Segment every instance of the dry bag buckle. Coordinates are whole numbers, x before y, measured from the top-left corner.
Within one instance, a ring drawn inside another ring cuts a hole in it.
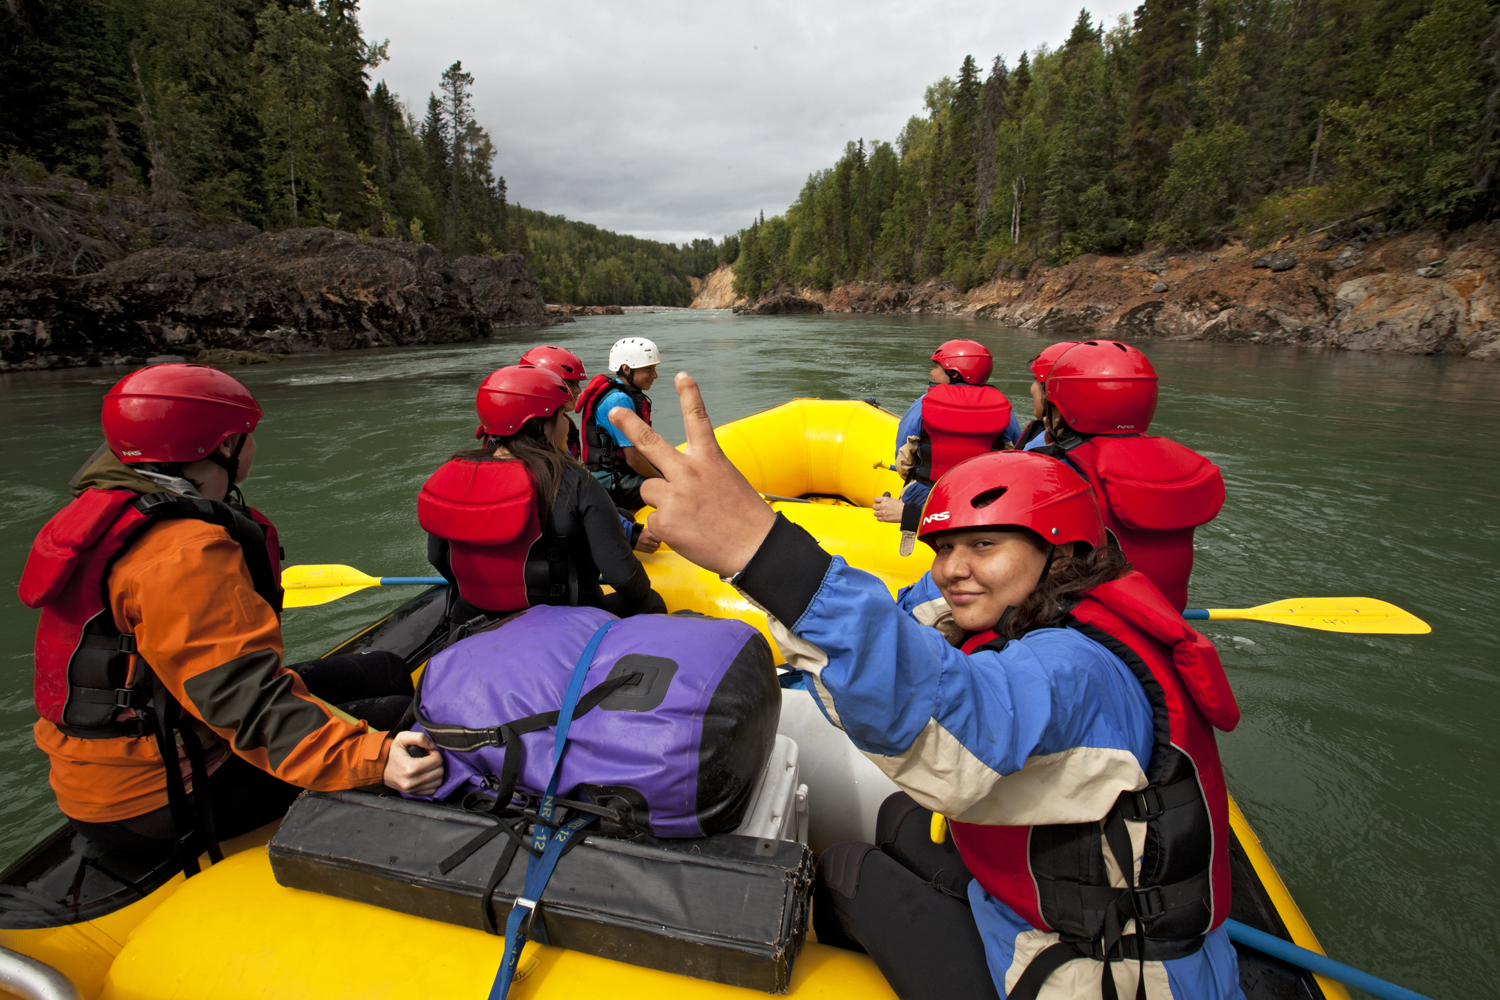
[[[1149,785],[1139,792],[1128,793],[1128,810],[1122,810],[1125,819],[1133,821],[1145,821],[1153,819],[1163,814],[1166,808],[1160,789],[1156,786]]]

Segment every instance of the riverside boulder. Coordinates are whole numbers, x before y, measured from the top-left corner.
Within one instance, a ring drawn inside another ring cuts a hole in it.
[[[325,228],[308,228],[256,235],[226,249],[163,246],[140,251],[82,276],[0,273],[0,371],[133,362],[164,353],[191,357],[216,349],[272,354],[479,340],[506,328],[549,324],[537,277],[521,255],[463,257],[447,263],[433,245],[354,235]]]

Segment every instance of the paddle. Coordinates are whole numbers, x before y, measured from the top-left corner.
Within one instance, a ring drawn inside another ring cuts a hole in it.
[[[1224,922],[1231,940],[1296,966],[1356,988],[1380,1000],[1429,1000],[1424,996],[1267,933],[1231,919]]]
[[[408,585],[431,586],[446,585],[447,581],[441,577],[373,577],[347,565],[328,564],[324,565],[299,565],[285,568],[282,574],[282,585],[285,591],[283,608],[309,607],[328,603],[370,587]]]
[[[1188,609],[1182,614],[1186,620],[1236,620],[1269,622],[1319,630],[1365,634],[1424,634],[1432,632],[1430,625],[1399,607],[1377,599],[1358,597],[1328,597],[1324,598],[1294,598],[1246,609]]]

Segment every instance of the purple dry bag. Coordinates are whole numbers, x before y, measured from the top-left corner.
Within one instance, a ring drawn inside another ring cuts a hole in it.
[[[572,722],[555,793],[560,797],[586,801],[616,814],[624,830],[666,838],[688,838],[735,830],[742,820],[755,784],[773,746],[780,710],[780,690],[769,646],[757,630],[737,620],[673,615],[642,615],[618,621],[604,636],[591,661]],[[446,777],[433,799],[444,799],[482,788],[542,794],[551,776],[557,713],[576,664],[594,633],[613,616],[595,608],[540,606],[453,645],[430,659],[417,691],[417,720],[445,755]]]

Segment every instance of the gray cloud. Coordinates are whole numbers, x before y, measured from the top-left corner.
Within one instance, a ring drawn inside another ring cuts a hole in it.
[[[620,231],[673,242],[737,231],[758,212],[779,213],[795,198],[810,172],[832,165],[849,139],[893,139],[910,115],[922,113],[923,89],[943,75],[955,75],[965,54],[973,54],[985,70],[998,53],[1012,65],[1022,51],[1063,42],[1079,10],[1075,5],[945,1],[927,3],[754,0],[732,3],[633,3],[605,0],[523,3],[488,0],[365,0],[360,16],[368,39],[390,38],[390,62],[374,70],[420,117],[442,71],[457,58],[474,77],[477,118],[496,140],[496,171],[505,176],[513,202]],[[1089,5],[1095,20],[1113,24],[1134,2]]]

